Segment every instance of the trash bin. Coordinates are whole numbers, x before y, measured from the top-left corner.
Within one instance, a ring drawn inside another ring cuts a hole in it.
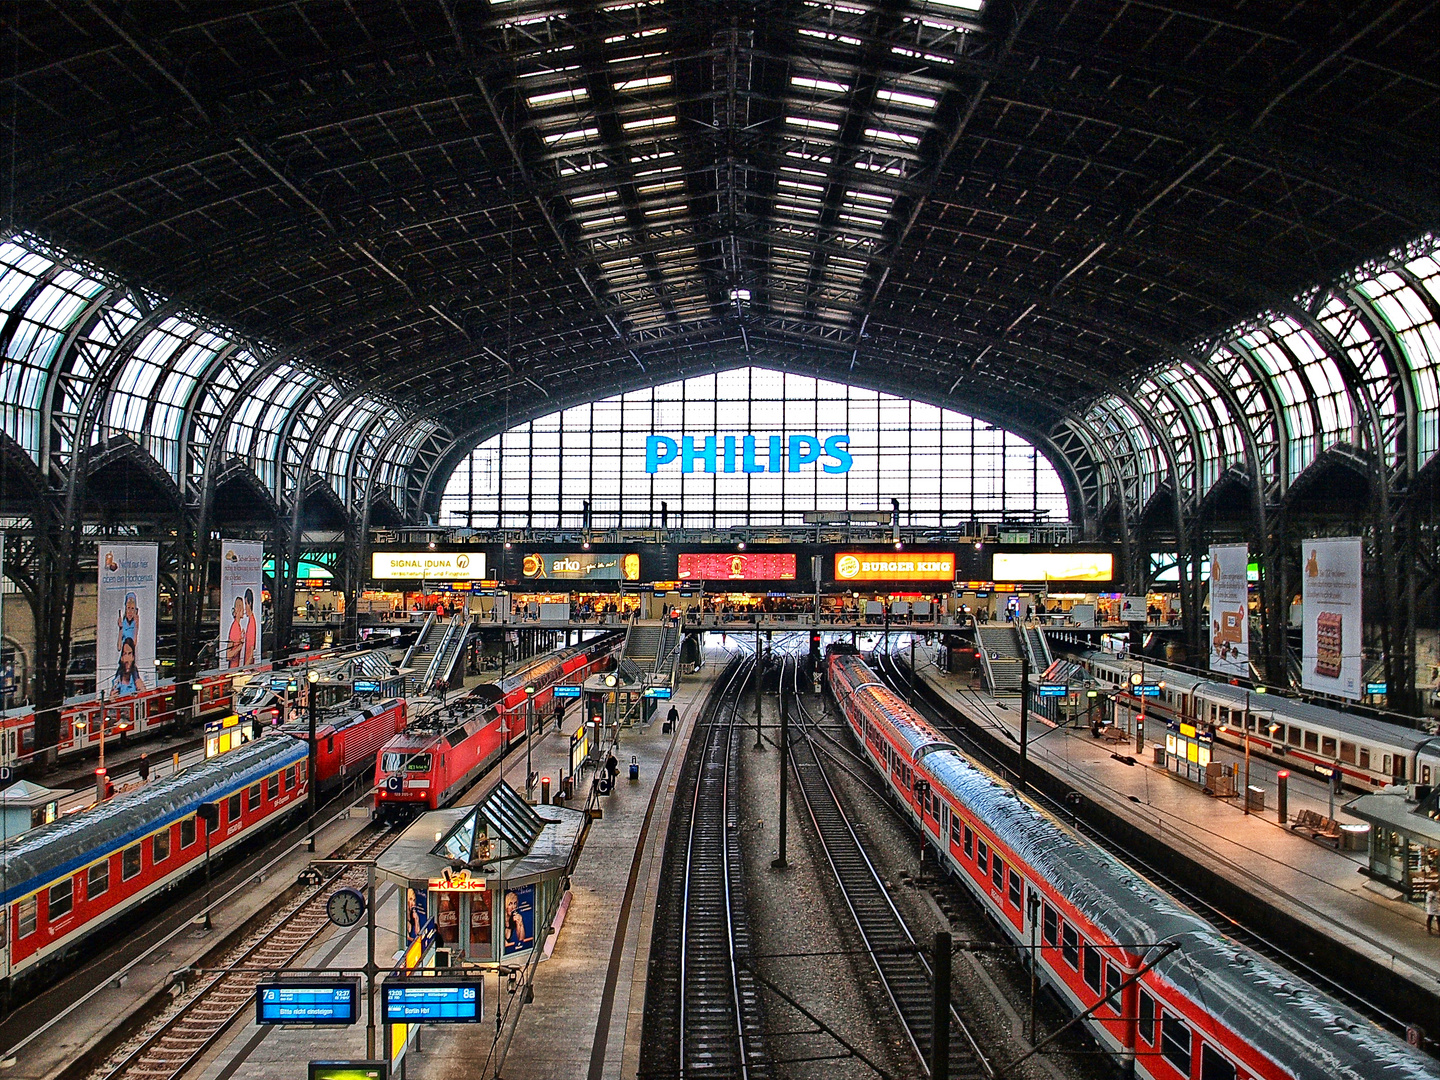
[[[1252,813],[1256,813],[1263,812],[1265,808],[1265,789],[1254,786],[1247,787],[1247,796],[1248,810]]]
[[[1165,746],[1161,744],[1156,744],[1153,749],[1153,761],[1155,765],[1164,768],[1167,763],[1167,751]]]
[[[1353,824],[1341,824],[1340,829],[1340,846],[1342,850],[1353,851],[1368,850],[1371,825],[1367,823],[1355,823]]]
[[[629,777],[631,781],[638,781],[639,773],[638,758],[633,754],[629,766]]]

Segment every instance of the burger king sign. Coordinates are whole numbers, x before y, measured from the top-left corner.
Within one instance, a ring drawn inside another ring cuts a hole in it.
[[[835,555],[835,579],[842,582],[877,581],[953,581],[955,572],[955,555],[949,552],[840,552]]]

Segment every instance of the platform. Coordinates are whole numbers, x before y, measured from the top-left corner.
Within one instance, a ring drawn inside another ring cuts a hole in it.
[[[405,1058],[409,1076],[494,1075],[497,997],[502,1011],[501,1074],[509,1080],[633,1076],[637,1064],[648,955],[649,927],[659,886],[659,872],[674,782],[694,715],[706,697],[723,662],[722,650],[712,650],[701,673],[684,678],[673,700],[683,716],[679,732],[662,733],[663,708],[648,728],[621,732],[619,754],[622,766],[615,794],[600,799],[603,816],[588,829],[572,880],[570,899],[551,957],[536,967],[533,1001],[519,1009],[501,977],[485,975],[484,1004],[489,1019],[477,1025],[425,1028]],[[364,1057],[364,1023],[345,1030],[258,1028],[250,1021],[233,1029],[209,1056],[200,1080],[292,1080],[306,1059]],[[364,932],[334,931],[321,940],[299,966],[361,967],[366,957]],[[393,884],[377,889],[378,961],[386,968],[398,958],[397,906]],[[529,768],[557,778],[568,755],[568,738],[556,739],[552,728],[531,747]],[[461,800],[462,805],[478,801],[501,778],[523,793],[528,762],[523,748]],[[626,779],[630,755],[638,757],[639,781]],[[572,710],[565,734],[579,722],[578,710]]]
[[[1440,936],[1426,935],[1423,906],[1399,900],[1394,890],[1375,889],[1365,873],[1366,851],[1340,851],[1295,833],[1278,822],[1273,804],[1274,772],[1281,767],[1251,756],[1251,784],[1266,788],[1272,797],[1265,812],[1245,815],[1238,799],[1218,799],[1152,763],[1153,738],[1147,742],[1143,761],[1132,740],[1120,745],[1093,738],[1088,727],[1059,729],[1031,715],[1029,768],[1047,771],[1121,819],[1156,838],[1199,865],[1211,869],[1253,897],[1317,929],[1342,946],[1358,952],[1433,995],[1440,993]],[[933,650],[917,645],[916,664],[922,679],[956,709],[985,727],[1006,729],[1018,747],[1019,711],[1017,698],[997,699],[971,686],[969,678],[941,672],[935,665]],[[1290,816],[1306,808],[1326,814],[1329,803],[1321,785],[1292,772],[1289,792]],[[1217,744],[1216,760],[1236,761],[1235,751]]]

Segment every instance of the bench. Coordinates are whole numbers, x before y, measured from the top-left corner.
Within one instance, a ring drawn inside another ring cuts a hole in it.
[[[1340,838],[1340,827],[1337,821],[1310,810],[1299,811],[1295,821],[1289,826],[1292,830],[1308,835],[1315,839],[1334,840],[1338,845]]]

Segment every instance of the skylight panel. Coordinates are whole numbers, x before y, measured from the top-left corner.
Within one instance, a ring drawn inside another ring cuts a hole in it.
[[[686,185],[683,180],[674,180],[660,183],[654,183],[640,186],[636,189],[639,194],[645,196],[660,194],[669,191],[684,189]]]
[[[607,62],[611,64],[619,65],[655,59],[668,59],[668,54],[660,51],[637,54],[631,54],[610,58]]]
[[[623,34],[603,38],[605,44],[613,44],[656,37],[668,33],[668,27],[653,27]]]
[[[638,179],[675,173],[680,171],[682,167],[679,164],[650,169],[637,171],[634,176]],[[673,152],[669,152],[666,156],[673,156]]]
[[[828,165],[833,163],[833,158],[827,155],[819,155],[796,150],[790,150],[785,152],[787,157]]]
[[[893,196],[882,194],[856,190],[847,190],[845,194],[847,198],[881,203],[888,207],[895,201]]]
[[[885,174],[898,177],[903,175],[903,168],[897,163],[880,163],[869,161],[857,160],[854,164],[857,169]]]
[[[778,186],[800,191],[809,191],[819,193],[823,193],[824,189],[823,185],[802,182],[781,178],[776,180]]]
[[[785,116],[785,123],[809,131],[822,131],[828,133],[837,133],[840,127],[838,123],[800,116]]]
[[[661,75],[627,80],[615,83],[613,87],[616,92],[633,92],[671,85],[672,79],[671,75]]]
[[[675,156],[675,151],[670,151],[666,150],[647,154],[632,155],[629,159],[630,164],[636,164],[653,161],[661,160]]]
[[[580,206],[596,202],[609,201],[613,199],[618,199],[619,193],[614,190],[575,196],[571,196],[570,200],[573,205]]]
[[[608,216],[591,218],[580,221],[581,227],[589,229],[603,227],[624,222],[625,218],[621,215],[610,215]]]
[[[811,29],[802,28],[797,31],[801,35],[827,41],[837,42],[855,47],[863,45],[861,39],[851,36]]]
[[[527,103],[532,107],[541,107],[561,102],[573,103],[583,101],[588,98],[588,91],[583,88],[566,89],[547,92],[527,97]]]
[[[548,145],[557,145],[574,141],[587,140],[598,136],[599,132],[598,127],[590,127],[568,130],[549,134],[544,136],[544,142]]]
[[[801,88],[839,94],[850,92],[850,85],[830,80],[818,79],[796,76],[792,76],[790,81],[792,85]]]
[[[571,176],[582,173],[608,168],[608,163],[599,159],[587,162],[575,162],[560,168],[558,173],[562,176]]]
[[[815,206],[809,206],[796,203],[782,202],[777,201],[774,205],[776,210],[778,211],[818,216],[821,212],[819,207]]]
[[[665,216],[684,213],[688,211],[688,204],[683,203],[674,205],[649,208],[644,211],[646,217],[652,217]]]
[[[675,124],[677,119],[676,115],[663,115],[643,118],[622,123],[622,128],[626,131],[652,130],[656,128]]]
[[[828,179],[828,174],[820,170],[806,169],[795,166],[783,165],[779,169],[780,172],[798,175],[816,177],[822,179]]]
[[[979,13],[984,5],[984,0],[925,0],[932,6],[963,10]]]
[[[729,292],[729,298],[733,301],[747,301],[751,300],[751,290],[747,288],[732,288]]]
[[[936,54],[922,52],[898,46],[892,46],[892,53],[911,59],[923,60],[927,62],[951,65],[955,63],[955,58]]]
[[[938,100],[931,97],[905,92],[886,90],[878,90],[876,96],[879,100],[891,103],[926,109],[934,109],[938,104]]]

